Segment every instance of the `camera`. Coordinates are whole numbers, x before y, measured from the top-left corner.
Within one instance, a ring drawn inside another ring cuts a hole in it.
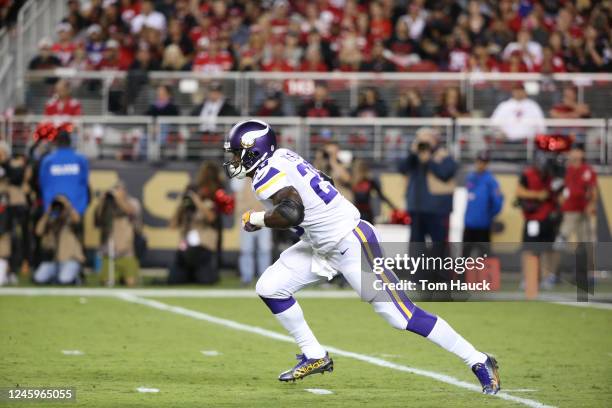
[[[63,202],[57,199],[54,199],[51,204],[50,207],[49,218],[52,220],[56,220],[60,218],[64,210],[64,206]]]
[[[423,152],[430,151],[431,149],[431,147],[429,143],[427,142],[418,142],[416,148],[418,152]]]

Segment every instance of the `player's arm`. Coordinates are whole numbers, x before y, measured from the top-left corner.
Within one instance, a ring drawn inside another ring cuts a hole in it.
[[[243,215],[243,225],[247,231],[251,230],[256,230],[262,227],[266,227],[280,229],[285,229],[297,226],[302,223],[304,216],[304,208],[302,200],[295,187],[287,186],[274,193],[270,198],[273,203],[274,207],[264,212],[255,212],[249,211]]]

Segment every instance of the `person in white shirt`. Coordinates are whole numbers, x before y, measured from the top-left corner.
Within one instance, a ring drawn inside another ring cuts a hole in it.
[[[498,128],[509,141],[519,141],[533,138],[537,134],[546,132],[543,112],[538,103],[531,99],[529,99],[522,83],[518,83],[513,88],[511,98],[500,103],[496,108],[491,117],[491,125]]]
[[[532,40],[531,34],[527,29],[523,29],[517,33],[517,41],[509,43],[503,51],[503,59],[507,61],[514,52],[517,51],[521,52],[522,59],[528,69],[531,70],[536,66],[541,64],[543,57],[543,47],[537,42]]]
[[[143,0],[141,8],[141,13],[134,17],[131,21],[131,32],[134,34],[138,34],[145,27],[152,28],[162,32],[166,32],[166,17],[160,12],[156,11],[152,0]]]

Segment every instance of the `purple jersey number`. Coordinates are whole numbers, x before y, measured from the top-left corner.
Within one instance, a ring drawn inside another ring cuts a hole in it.
[[[318,171],[307,162],[304,162],[297,165],[297,169],[302,176],[306,176],[308,173],[313,174],[313,176],[310,181],[310,185],[313,190],[322,200],[326,204],[328,204],[338,195],[338,191],[327,181],[320,178]]]

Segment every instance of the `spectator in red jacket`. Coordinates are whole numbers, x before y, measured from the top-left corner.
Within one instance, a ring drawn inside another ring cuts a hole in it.
[[[56,31],[58,36],[58,41],[52,45],[52,50],[55,56],[60,59],[62,65],[67,66],[72,59],[75,51],[78,45],[73,41],[73,35],[72,26],[67,23],[60,23],[57,27]]]
[[[198,41],[198,52],[195,57],[193,62],[192,69],[194,71],[213,73],[227,71],[231,69],[233,64],[233,59],[231,55],[228,51],[219,49],[219,45],[217,41],[212,41],[205,37],[201,37]]]
[[[45,115],[56,115],[77,116],[81,115],[81,103],[76,99],[71,96],[71,89],[69,83],[63,79],[57,82],[55,86],[55,93],[50,100],[47,101],[44,112]]]

